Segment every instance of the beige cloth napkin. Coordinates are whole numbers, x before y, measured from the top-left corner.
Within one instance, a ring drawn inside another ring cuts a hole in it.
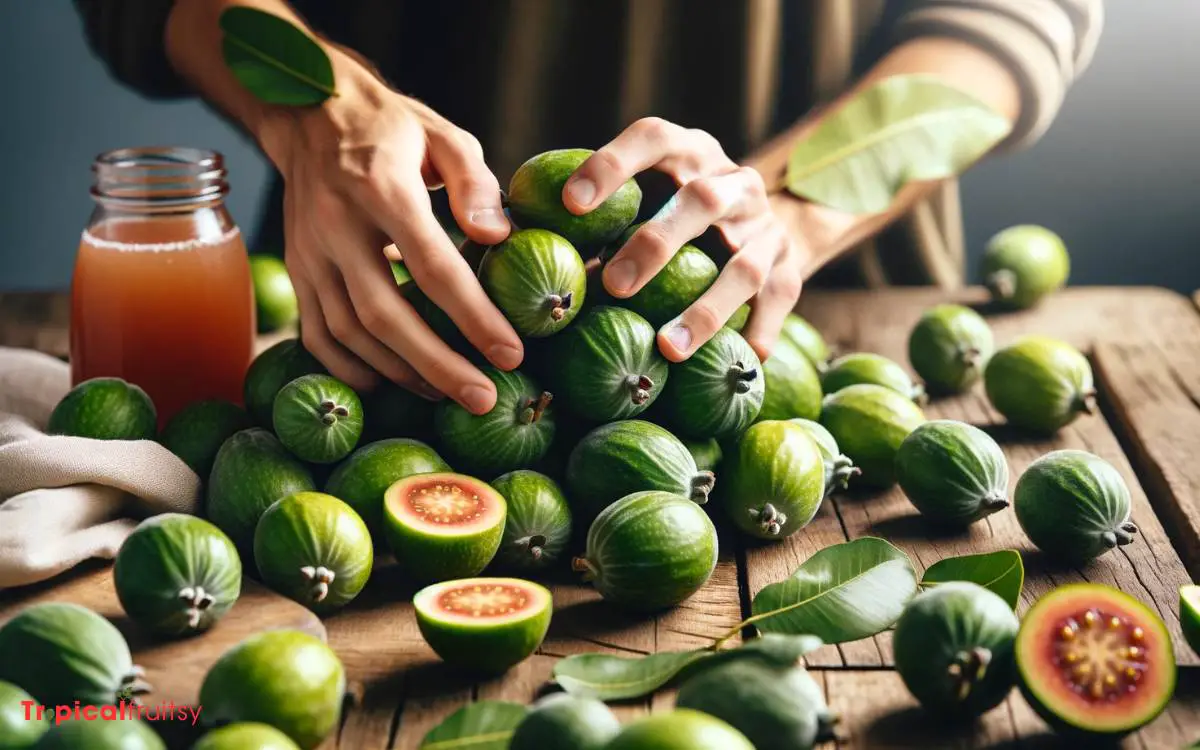
[[[69,369],[63,362],[37,352],[0,347],[0,589],[25,585],[51,578],[90,558],[113,559],[119,547],[141,518],[164,512],[196,513],[199,509],[200,480],[190,468],[161,445],[152,441],[103,441],[74,437],[46,435],[43,431],[52,409],[69,389]]]

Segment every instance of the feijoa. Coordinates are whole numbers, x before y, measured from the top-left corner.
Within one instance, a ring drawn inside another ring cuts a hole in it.
[[[189,404],[170,419],[159,436],[159,441],[165,447],[180,458],[203,480],[208,478],[217,453],[224,442],[235,433],[253,426],[249,416],[242,408],[231,403],[218,400],[206,400]]]
[[[740,333],[748,322],[751,309],[748,304],[744,304],[735,310],[733,314],[725,323],[725,327]]]
[[[696,440],[682,439],[681,441],[695,460],[698,471],[715,471],[723,459],[723,453],[721,445],[714,437],[704,440]]]
[[[871,384],[860,384],[849,386],[824,398],[820,422],[833,436],[839,446],[862,471],[859,481],[863,484],[876,487],[888,487],[895,482],[894,461],[896,452],[905,438],[926,419],[920,408],[910,399],[889,388]]]
[[[432,431],[435,402],[417,395],[411,391],[389,381],[381,384],[372,391],[362,395],[364,424],[360,445],[392,438],[407,438],[429,442],[432,438]]]
[[[924,516],[937,523],[949,525],[965,526],[1006,508],[1009,473],[1006,459],[1000,447],[987,433],[969,424],[951,420],[933,420],[920,425],[906,437],[895,454],[895,470],[897,479],[906,496]]]
[[[921,405],[927,400],[923,385],[914,382],[907,372],[897,363],[881,355],[865,352],[858,352],[845,355],[830,362],[821,375],[821,386],[824,394],[831,394],[851,385],[860,384],[875,384],[891,389],[911,399]]]
[[[849,457],[841,453],[836,441],[830,432],[818,422],[806,419],[795,418],[788,421],[802,428],[815,443],[821,454],[825,469],[825,496],[829,496],[837,489],[847,489],[851,479],[861,473]]]
[[[534,582],[513,578],[469,578],[435,583],[417,592],[413,601],[420,632],[432,649],[448,664],[486,673],[501,673],[529,656],[541,645],[549,626],[553,607],[550,592]]]
[[[745,533],[764,539],[781,539],[806,526],[815,515],[825,494],[825,463],[817,445],[803,428],[790,422],[774,420],[755,424],[739,438],[736,451],[727,464],[721,495],[730,518]]]
[[[50,416],[47,428],[48,434],[65,435],[104,440],[153,440],[157,429],[157,416],[154,404],[143,389],[120,378],[102,377],[82,382],[72,388],[55,407]]]
[[[679,434],[696,439],[738,435],[752,424],[760,411],[764,395],[764,378],[759,357],[740,334],[728,328],[721,328],[685,361],[671,365],[670,380],[662,394],[662,404],[672,425]]]
[[[974,583],[956,581],[940,584],[917,595],[905,607],[896,625],[893,644],[896,667],[906,686],[928,712],[944,720],[968,720],[984,713],[1001,703],[1012,689],[1016,678],[1013,652],[1019,621],[1011,606],[996,594]]]
[[[821,413],[822,388],[819,374],[804,353],[785,339],[780,339],[763,365],[765,380],[765,392],[757,419],[761,421],[797,418],[817,419]]]
[[[246,374],[244,384],[244,401],[247,410],[258,425],[269,428],[272,424],[275,397],[286,384],[304,375],[326,372],[324,366],[303,347],[298,339],[287,339],[272,346],[260,353],[251,364]]]
[[[689,243],[681,246],[662,269],[635,294],[616,303],[639,314],[657,328],[664,325],[678,316],[699,298],[717,279],[719,270],[714,261],[703,251]],[[630,227],[606,255],[605,262],[622,246],[629,241],[642,224],[638,223]]]
[[[986,365],[994,350],[993,334],[986,321],[972,309],[957,304],[940,304],[925,311],[911,332],[908,343],[909,361],[928,389],[940,393],[959,393],[966,390],[979,380]]]
[[[441,451],[458,470],[489,476],[534,465],[546,454],[555,435],[555,414],[551,404],[553,396],[539,387],[533,380],[517,371],[507,372],[488,366],[483,372],[496,386],[497,400],[492,410],[483,415],[475,415],[453,401],[445,400],[439,404],[435,413],[435,431]]]
[[[1200,653],[1200,586],[1194,585],[1185,585],[1180,588],[1180,619],[1183,633],[1187,642],[1194,652]]]
[[[583,259],[568,240],[546,229],[522,229],[511,233],[505,241],[490,248],[484,256],[479,271],[480,282],[489,297],[504,314],[518,334],[529,337],[542,337],[552,335],[569,325],[584,304],[587,282]]]
[[[1017,225],[1006,229],[993,236],[986,245],[982,265],[984,282],[996,301],[1016,308],[1028,308],[1037,304],[1043,297],[1065,286],[1070,270],[1070,261],[1066,246],[1058,235],[1047,228],[1035,225]]]
[[[652,714],[626,725],[618,735],[606,746],[604,750],[756,750],[747,738],[727,723],[715,717],[690,709],[680,708],[669,712]]]
[[[259,333],[273,332],[296,322],[299,316],[297,296],[286,266],[282,259],[273,255],[253,254],[249,259],[256,310],[257,329]]]
[[[255,722],[238,722],[207,732],[190,750],[298,750],[298,746],[285,734],[269,725]]]
[[[384,530],[386,538],[404,574],[412,580],[425,583],[472,577],[483,571],[495,556],[501,542],[507,512],[504,497],[480,480],[454,473],[432,473],[411,476],[395,482],[385,493]]]
[[[209,728],[235,722],[256,722],[269,725],[282,732],[304,750],[314,749],[338,726],[346,685],[344,667],[334,651],[319,638],[297,630],[279,629],[263,632],[249,637],[222,655],[206,675],[200,689],[199,702],[203,709],[201,719]]]
[[[275,432],[285,447],[299,458],[312,463],[324,464],[336,462],[353,451],[362,433],[363,415],[361,402],[356,392],[346,384],[329,375],[312,374],[303,376],[285,385],[276,397],[273,408],[273,423]]]
[[[194,516],[177,513],[165,513],[143,520],[120,546],[113,569],[114,586],[123,609],[131,619],[157,634],[171,637],[206,631],[225,615],[240,596],[243,568],[237,551],[230,538],[212,523]]]
[[[166,750],[167,746],[148,723],[139,718],[106,720],[70,720],[56,724],[43,735],[34,747],[38,750]]]
[[[34,746],[37,740],[52,726],[48,721],[38,720],[33,713],[27,720],[26,715],[28,704],[36,704],[34,698],[16,685],[0,681],[0,750],[23,750]]]
[[[1074,564],[1083,564],[1118,546],[1132,543],[1138,527],[1131,521],[1131,500],[1129,491],[1120,473],[1110,463],[1092,453],[1076,450],[1058,450],[1044,455],[1032,463],[1019,478],[1014,493],[1014,506],[1019,523],[1032,542],[1046,554]]]
[[[989,361],[984,372],[986,392],[993,406],[1012,424],[1018,427],[1042,433],[1052,433],[1071,423],[1081,414],[1094,413],[1096,395],[1091,367],[1086,358],[1075,348],[1064,342],[1041,336],[1027,336],[996,352]]]
[[[507,513],[502,539],[495,560],[496,564],[514,571],[532,571],[546,568],[559,560],[572,532],[572,515],[566,499],[557,483],[543,474],[528,470],[519,470],[502,475],[491,482],[492,487],[506,499]]]
[[[689,499],[661,491],[644,491],[626,496],[602,511],[588,530],[586,556],[574,560],[573,567],[591,581],[605,599],[632,610],[653,611],[676,605],[700,589],[709,579],[715,567],[718,553],[716,533],[711,520],[701,507]]]
[[[534,703],[525,719],[519,724],[510,741],[509,750],[601,750],[622,728],[614,713],[602,702],[594,699],[577,697],[566,693],[555,693],[547,696]]]
[[[824,369],[830,358],[829,347],[818,330],[804,318],[794,313],[789,313],[785,318],[781,332],[781,338],[789,342],[801,351],[818,371]]]

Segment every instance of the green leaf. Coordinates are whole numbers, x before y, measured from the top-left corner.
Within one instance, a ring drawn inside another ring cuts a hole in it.
[[[920,586],[929,587],[952,581],[966,581],[975,583],[996,593],[1015,609],[1022,591],[1024,576],[1023,559],[1017,550],[1002,550],[996,552],[947,558],[935,563],[926,570]]]
[[[908,557],[901,551],[882,539],[866,537],[828,547],[811,556],[786,580],[766,586],[755,597],[752,604],[752,616],[746,623],[755,625],[763,633],[814,634],[826,643],[842,643],[874,635],[888,628],[897,620],[905,605],[917,591],[916,574]]]
[[[765,661],[783,666],[794,665],[804,656],[821,647],[824,642],[818,637],[806,634],[795,635],[778,633],[765,633],[747,641],[737,648],[719,652],[699,668],[706,668],[715,663],[746,657],[756,657]]]
[[[714,652],[707,649],[663,652],[641,657],[621,657],[597,653],[575,655],[560,660],[554,667],[554,679],[566,692],[579,697],[587,697],[605,701],[635,698],[649,694],[666,684],[691,664],[711,656]]]
[[[924,75],[889,77],[868,88],[825,117],[813,133],[796,144],[790,155],[785,184],[793,194],[849,213],[878,213],[887,209],[900,189],[910,181],[933,180],[953,176],[983,156],[1011,132],[1010,121],[968,94]]]
[[[232,6],[223,11],[218,22],[223,32],[222,49],[225,63],[241,84],[260,100],[270,104],[302,106],[319,104],[336,93],[332,64],[324,50],[308,35],[285,19],[250,7]]]
[[[529,712],[525,705],[509,702],[485,701],[468,705],[452,714],[425,736],[419,750],[507,750],[512,733]]]

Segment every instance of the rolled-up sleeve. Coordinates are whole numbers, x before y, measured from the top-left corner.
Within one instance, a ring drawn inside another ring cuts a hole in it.
[[[180,77],[176,75],[166,56],[164,34],[167,20],[174,0],[73,0],[81,19],[89,47],[104,63],[114,78],[147,96],[159,98],[172,98],[190,95],[191,91]]]
[[[992,53],[1011,70],[1021,88],[1022,102],[1021,112],[1012,134],[1002,148],[1017,148],[1034,142],[1046,131],[1058,113],[1068,88],[1088,66],[1098,43],[1104,19],[1103,0],[913,0],[898,21],[895,31],[901,41],[922,36],[949,36],[970,42]]]

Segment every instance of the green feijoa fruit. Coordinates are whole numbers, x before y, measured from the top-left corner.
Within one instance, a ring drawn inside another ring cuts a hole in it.
[[[284,733],[267,724],[252,722],[238,722],[207,732],[190,750],[298,750],[298,746]]]
[[[925,404],[926,398],[923,386],[914,382],[907,372],[897,363],[878,354],[863,352],[846,354],[832,361],[821,375],[822,390],[826,394],[831,394],[851,385],[860,384],[875,384],[891,389],[911,399],[919,404]]]
[[[531,158],[518,168],[510,181],[508,193],[509,209],[515,222],[521,227],[547,229],[563,236],[577,248],[596,248],[614,240],[634,221],[640,208],[642,192],[635,180],[629,179],[601,204],[584,214],[576,215],[567,210],[562,200],[563,190],[568,179],[594,151],[586,149],[561,149],[541,153]]]
[[[589,528],[585,556],[574,560],[573,567],[591,581],[605,599],[632,610],[655,611],[676,605],[700,589],[710,577],[717,561],[717,538],[712,522],[701,507],[687,498],[660,491],[643,491],[626,496],[602,511]]]
[[[35,714],[30,714],[30,719],[25,717],[30,704],[36,705],[34,698],[16,685],[6,682],[0,682],[0,750],[21,750],[32,747],[36,742],[52,725],[47,721],[38,720]]]
[[[253,426],[250,417],[243,409],[229,402],[218,400],[207,400],[190,404],[170,419],[159,436],[159,442],[165,447],[180,458],[202,479],[206,479],[210,472],[217,453],[223,443],[235,433]]]
[[[1020,623],[1011,606],[995,593],[971,582],[947,582],[923,592],[908,603],[896,625],[893,644],[896,666],[907,688],[927,711],[945,720],[968,720],[983,714],[1003,701],[1015,684],[1014,644]]]
[[[326,372],[324,366],[303,347],[298,339],[287,339],[268,348],[258,355],[250,365],[244,380],[244,401],[247,410],[258,425],[268,428],[272,426],[274,401],[280,390],[288,383],[304,375]]]
[[[984,282],[996,301],[1016,308],[1027,308],[1035,305],[1044,297],[1065,286],[1070,270],[1070,260],[1065,244],[1057,234],[1046,228],[1034,225],[1018,225],[1006,229],[993,236],[986,245],[982,265]]]
[[[722,461],[723,455],[721,444],[714,438],[703,440],[696,440],[682,439],[681,441],[693,457],[698,471],[709,471],[714,472]]]
[[[645,410],[657,399],[667,381],[668,365],[657,349],[655,328],[643,318],[630,310],[609,306],[601,306],[590,309],[556,339],[551,365],[556,386],[568,408],[582,418],[599,422],[606,422],[633,417]]]
[[[1188,584],[1180,588],[1179,606],[1181,627],[1185,639],[1194,652],[1200,653],[1200,585]],[[0,726],[3,726],[2,720]]]
[[[1119,472],[1108,462],[1093,454],[1077,450],[1058,450],[1044,455],[1032,463],[1019,478],[1014,493],[1014,505],[1018,521],[1032,542],[1046,554],[1076,564],[1083,564],[1118,546],[1132,543],[1138,527],[1131,521],[1131,502],[1129,490]]]
[[[362,396],[364,425],[360,442],[364,444],[392,438],[409,438],[429,442],[433,433],[433,417],[436,403],[389,381],[381,384],[372,391]]]
[[[755,750],[754,745],[742,734],[721,719],[690,709],[680,708],[669,712],[653,714],[626,725],[618,735],[606,746],[604,750]]]
[[[531,379],[517,371],[507,372],[488,366],[482,371],[496,386],[497,400],[492,410],[482,416],[473,414],[455,402],[446,400],[439,404],[435,413],[435,430],[440,448],[453,466],[460,470],[484,476],[494,476],[500,473],[534,465],[546,454],[555,436],[555,412],[550,406],[552,395],[542,389]]]
[[[986,321],[972,309],[957,304],[939,304],[925,311],[911,332],[908,342],[908,357],[912,366],[929,390],[940,393],[961,393],[978,381],[994,350],[994,340],[992,332]]]
[[[105,440],[154,440],[157,427],[157,416],[154,404],[144,390],[119,378],[103,377],[85,381],[72,388],[54,408],[48,422],[47,433]]]
[[[794,418],[817,419],[821,411],[822,389],[819,373],[802,351],[786,340],[780,339],[776,344],[770,356],[763,364],[765,391],[757,419],[761,421],[790,419]]]
[[[801,666],[783,667],[754,659],[741,659],[705,669],[683,681],[676,700],[676,707],[699,711],[722,720],[742,733],[757,750],[811,750],[820,734],[824,701],[811,701],[810,689],[811,677]]]
[[[522,579],[485,577],[445,581],[433,584],[417,592],[412,601],[421,634],[437,655],[449,664],[481,673],[501,673],[530,656],[542,643],[549,627],[553,608],[550,592],[542,586]]]
[[[754,351],[740,334],[728,328],[721,328],[685,361],[670,366],[671,372],[669,382],[662,395],[662,404],[672,424],[680,434],[696,439],[737,435],[752,424],[760,411],[764,394],[764,381],[761,362]]]
[[[1000,447],[987,433],[969,424],[950,420],[933,420],[920,425],[906,437],[895,454],[895,471],[897,480],[907,497],[924,516],[937,523],[955,526],[965,526],[1006,508],[1009,472],[1005,457]]]
[[[825,493],[825,464],[819,448],[804,429],[788,421],[769,421],[754,424],[738,440],[736,450],[727,465],[721,493],[727,512],[736,525],[747,534],[764,539],[781,539],[808,525],[819,508]]]
[[[639,314],[657,328],[676,318],[702,295],[715,281],[720,271],[710,257],[692,244],[684,244],[675,253],[665,266],[636,293],[615,303]],[[642,224],[629,227],[620,239],[615,250],[627,243]]]
[[[514,571],[532,571],[546,568],[559,560],[572,532],[572,515],[566,499],[557,483],[545,475],[529,470],[519,470],[502,475],[491,482],[492,487],[506,499],[507,513],[502,539],[495,560],[498,565]]]
[[[254,559],[263,581],[273,589],[321,614],[336,611],[355,598],[366,584],[373,566],[373,545],[367,526],[349,505],[333,496],[317,492],[299,492],[280,499],[264,512],[257,525],[254,540]]]
[[[1066,343],[1042,336],[1028,336],[994,353],[985,369],[984,378],[987,395],[993,406],[1014,426],[1042,433],[1052,433],[1071,423],[1082,413],[1094,413],[1096,395],[1091,367],[1087,360],[1078,350]]]
[[[166,750],[167,746],[149,724],[138,718],[127,719],[69,720],[55,725],[43,735],[34,747],[38,750]]]
[[[824,398],[820,422],[834,438],[838,445],[862,472],[858,481],[865,485],[876,487],[886,487],[895,483],[894,460],[896,452],[905,438],[918,426],[926,421],[924,414],[912,400],[886,387],[870,384],[851,385]]]
[[[292,493],[317,489],[310,472],[303,464],[290,454],[273,434],[261,428],[254,428],[236,433],[223,444],[216,457],[209,480],[206,497],[206,516],[232,539],[242,555],[249,559],[252,551],[254,530],[262,513],[277,500]]]
[[[518,334],[528,337],[545,337],[558,332],[571,323],[584,303],[587,281],[583,260],[570,242],[555,233],[542,229],[522,229],[514,232],[503,242],[489,249],[483,259],[479,272],[480,282],[489,297],[504,314]]]
[[[687,448],[672,434],[660,426],[641,420],[625,420],[600,426],[587,434],[575,447],[568,461],[566,487],[577,516],[583,521],[590,521],[612,504],[631,493],[648,490],[658,490],[688,498],[699,504],[706,503],[715,483],[713,472],[699,470]]]
[[[22,610],[0,628],[0,680],[20,686],[44,706],[72,705],[76,700],[85,705],[115,705],[122,699],[129,701],[146,691],[147,686],[140,679],[141,670],[134,666],[126,640],[113,624],[91,610],[75,604],[51,602],[32,605]]]
[[[346,384],[329,375],[313,374],[303,376],[285,385],[276,397],[273,409],[273,423],[275,432],[286,448],[298,457],[311,463],[324,464],[336,462],[353,451],[362,433],[363,421],[362,404],[356,392]]]
[[[824,369],[830,358],[830,349],[818,330],[804,318],[794,313],[789,313],[785,318],[781,332],[781,338],[789,342],[801,351],[818,371]]]
[[[483,571],[495,556],[502,538],[507,512],[507,503],[499,493],[478,479],[454,473],[433,473],[415,475],[399,480],[389,487],[384,497],[384,527],[385,537],[405,576],[412,580],[425,583],[472,577]]]
[[[724,327],[730,328],[730,329],[740,333],[744,328],[749,319],[751,310],[748,305],[744,304],[740,306],[726,322]]]
[[[261,333],[273,332],[296,322],[299,316],[297,296],[285,264],[281,259],[272,255],[250,255],[249,261],[256,309],[257,330]]]
[[[203,707],[201,720],[210,727],[237,722],[256,722],[269,725],[282,732],[304,750],[314,749],[338,726],[346,687],[344,667],[334,651],[318,637],[296,630],[280,629],[263,632],[249,637],[222,655],[206,675],[200,689],[199,702]]]
[[[837,489],[847,489],[851,479],[861,473],[849,457],[841,453],[836,441],[830,432],[818,422],[806,419],[795,418],[787,421],[802,428],[815,443],[821,454],[825,470],[825,496],[829,496]]]
[[[428,444],[413,439],[393,438],[378,441],[360,447],[337,466],[326,482],[324,491],[350,505],[366,524],[376,545],[383,544],[383,505],[385,491],[398,480],[418,474],[446,472],[452,469]]]
[[[237,551],[229,537],[213,524],[197,517],[178,513],[165,513],[143,520],[120,546],[113,569],[114,586],[123,609],[133,621],[157,634],[172,637],[206,631],[225,615],[240,596],[243,567]]]
[[[610,740],[620,732],[621,726],[619,721],[610,709],[602,702],[595,699],[575,697],[567,693],[555,693],[547,696],[534,703],[528,715],[517,727],[510,741],[509,750],[602,750]]]

